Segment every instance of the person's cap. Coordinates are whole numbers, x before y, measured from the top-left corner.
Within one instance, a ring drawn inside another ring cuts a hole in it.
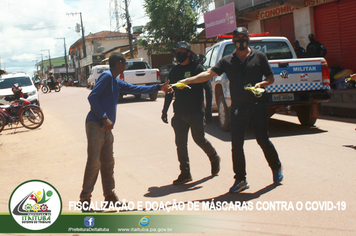
[[[244,27],[237,27],[233,32],[233,36],[237,35],[238,34],[243,34],[247,36],[248,37],[249,37],[249,33],[247,29]]]
[[[191,47],[190,44],[184,41],[181,41],[177,43],[176,48],[173,48],[174,52],[175,51],[182,48],[186,49],[190,51],[191,51]]]

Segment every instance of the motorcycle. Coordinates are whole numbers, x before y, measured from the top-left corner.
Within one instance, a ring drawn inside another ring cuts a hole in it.
[[[14,124],[18,125],[19,122],[25,127],[29,129],[35,129],[41,126],[44,120],[44,116],[41,108],[37,105],[32,104],[27,100],[23,98],[22,88],[14,85],[13,90],[15,97],[7,99],[10,103],[11,101],[10,105],[0,106],[0,133],[4,129],[5,125],[11,126]]]
[[[79,82],[77,81],[72,80],[74,79],[69,79],[66,86],[78,86],[79,84]]]
[[[54,82],[56,83],[53,83],[49,85],[48,83],[44,83],[41,88],[41,90],[43,93],[52,92],[50,91],[55,90],[55,92],[59,92],[61,89],[61,85],[60,87],[59,82]]]

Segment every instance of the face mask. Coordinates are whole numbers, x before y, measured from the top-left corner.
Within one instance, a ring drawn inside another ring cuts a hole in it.
[[[185,61],[188,57],[188,54],[185,52],[176,52],[175,55],[176,58],[179,63],[181,63]]]
[[[240,39],[238,40],[234,40],[234,42],[236,46],[237,49],[242,51],[246,49],[248,45],[248,41],[250,40],[246,39]]]

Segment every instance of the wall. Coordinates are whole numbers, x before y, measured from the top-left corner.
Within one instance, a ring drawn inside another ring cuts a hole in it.
[[[253,21],[249,23],[248,24],[248,29],[250,34],[259,33],[260,33],[264,30],[262,30],[261,21],[259,20],[255,20],[257,21]]]
[[[308,36],[312,31],[312,27],[311,22],[314,22],[311,18],[311,9],[313,8],[306,7],[299,10],[294,11],[294,19],[295,37],[299,42],[302,47],[306,48],[309,42]]]

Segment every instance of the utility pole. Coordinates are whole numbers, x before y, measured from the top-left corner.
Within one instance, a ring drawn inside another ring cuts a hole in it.
[[[80,14],[81,27],[82,31],[82,35],[83,49],[83,53],[85,59],[87,57],[86,48],[85,42],[84,31],[83,23],[82,18],[82,13],[80,12],[78,13],[67,13],[67,15],[75,15]],[[87,66],[83,66],[85,67],[85,78],[89,77],[88,76],[88,68]],[[81,84],[80,77],[79,79],[79,84]]]
[[[37,55],[41,55],[42,67],[42,71],[41,69],[42,74],[42,78],[44,74],[44,65],[43,58],[43,54],[39,54]]]
[[[57,39],[63,39],[64,41],[64,55],[65,59],[66,73],[66,79],[68,79],[69,78],[68,73],[68,65],[67,60],[66,47],[65,38],[64,37],[62,38],[54,38]]]
[[[125,8],[126,12],[127,26],[128,35],[129,39],[130,53],[131,58],[134,58],[133,53],[132,37],[131,32],[131,25],[129,13],[128,11],[128,7],[127,0],[125,0]]]
[[[50,66],[49,71],[50,71],[52,67],[50,53],[50,49],[45,49],[40,51],[48,51],[49,56],[49,60]]]
[[[38,64],[37,59],[35,60],[31,60],[34,61],[36,62],[36,75],[38,72]]]

